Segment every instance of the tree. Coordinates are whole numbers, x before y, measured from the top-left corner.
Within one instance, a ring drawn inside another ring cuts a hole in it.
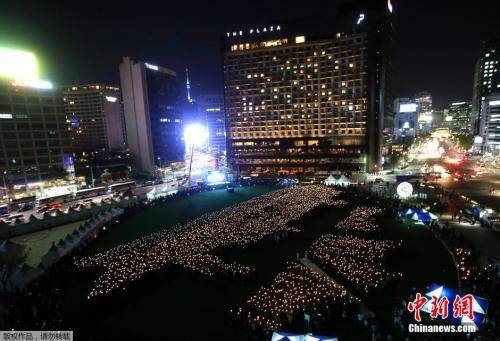
[[[473,135],[469,134],[455,134],[454,137],[455,141],[457,145],[465,150],[469,150],[472,147],[473,143]]]
[[[106,168],[100,176],[102,182],[107,182],[111,180],[112,176],[108,169]]]

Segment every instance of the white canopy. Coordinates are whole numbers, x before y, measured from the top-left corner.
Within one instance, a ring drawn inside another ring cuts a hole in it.
[[[271,341],[289,340],[292,341],[303,341],[304,337],[304,335],[288,333],[284,332],[274,332],[272,336]]]
[[[334,177],[333,173],[332,175],[331,173],[330,176],[325,180],[325,184],[328,186],[348,186],[350,185],[350,181],[346,176],[342,174],[339,178]]]
[[[306,335],[304,341],[338,341],[338,338],[334,337],[327,337],[312,335]]]

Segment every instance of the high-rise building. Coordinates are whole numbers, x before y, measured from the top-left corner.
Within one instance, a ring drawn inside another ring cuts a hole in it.
[[[419,132],[419,126],[418,122],[419,112],[417,103],[415,101],[408,98],[399,98],[394,101],[394,108],[395,112],[394,117],[394,139],[399,143],[411,143],[413,139],[417,137]]]
[[[419,130],[423,133],[429,133],[431,132],[433,116],[432,98],[431,94],[427,91],[421,91],[415,95],[415,101],[418,106],[419,115],[418,119],[419,125]]]
[[[206,124],[209,137],[208,145],[211,152],[216,153],[226,153],[226,137],[225,122],[224,103],[222,95],[203,95],[198,97],[198,108],[200,112],[200,117],[203,117]]]
[[[471,122],[471,102],[457,102],[451,104],[448,109],[445,116],[444,121],[444,127],[449,128],[452,133],[466,134],[470,134]]]
[[[282,25],[262,26],[227,32],[224,66],[226,126],[228,140],[228,162],[241,172],[301,173],[337,169],[377,169],[381,164],[382,132],[385,115],[392,115],[392,102],[390,88],[391,76],[392,14],[393,8],[390,1],[370,1],[355,7],[351,1],[340,8],[336,20],[323,21],[330,24],[326,34],[314,32],[307,25],[303,26],[297,21],[287,29]]]
[[[15,81],[1,78],[0,83],[0,168],[4,181],[7,179],[7,184],[26,183],[56,178],[63,178],[74,171],[70,147],[71,141],[63,105],[61,90],[44,81]]]
[[[496,155],[500,154],[500,127],[498,123],[500,120],[500,92],[495,92],[486,97],[482,102],[481,116],[480,135],[482,137],[483,145],[483,149]]]
[[[497,38],[483,42],[480,56],[475,66],[472,105],[472,112],[471,129],[474,134],[480,133],[482,105],[486,98],[492,93],[500,91],[500,38]]]
[[[96,151],[116,151],[125,149],[125,133],[120,88],[101,84],[90,84],[88,85],[79,85],[65,86],[63,89],[63,98],[66,117],[70,123],[72,135],[73,144],[75,152],[85,152],[90,153]]]
[[[183,138],[182,119],[179,106],[181,90],[175,71],[164,67],[130,59],[129,57],[124,57],[120,67],[120,75],[128,146],[130,150],[131,158],[138,170],[152,174],[156,168],[171,162],[183,161],[185,151]]]

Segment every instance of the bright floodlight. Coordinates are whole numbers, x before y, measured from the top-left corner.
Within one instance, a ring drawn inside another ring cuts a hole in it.
[[[207,131],[202,125],[198,124],[192,124],[187,126],[186,125],[184,132],[184,137],[187,146],[199,146],[203,144],[204,142],[208,140],[208,133]]]
[[[218,171],[213,171],[207,175],[207,181],[210,185],[211,184],[221,183],[225,181],[225,174]]]
[[[25,79],[30,80],[37,79],[38,75],[36,58],[34,54],[26,51],[13,50],[4,48],[0,48],[0,77],[6,77],[12,79]]]

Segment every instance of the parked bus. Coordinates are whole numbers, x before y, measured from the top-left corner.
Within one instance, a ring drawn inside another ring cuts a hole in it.
[[[40,206],[52,204],[59,204],[67,202],[74,200],[74,195],[73,193],[69,193],[67,194],[59,195],[55,196],[40,198],[37,199],[37,206]]]
[[[24,214],[20,213],[22,214],[15,214],[8,216],[5,220],[5,221],[10,222],[12,222],[16,220],[17,219],[22,220],[20,221],[24,221],[25,219]]]
[[[135,181],[131,181],[129,182],[113,184],[108,186],[108,191],[109,193],[124,192],[130,191],[136,187],[136,185]]]
[[[25,197],[14,199],[8,204],[9,206],[9,210],[12,211],[17,211],[22,208],[26,206],[28,206],[33,207],[36,202],[36,197],[34,196],[28,196],[30,197]]]
[[[79,200],[96,196],[106,194],[107,190],[106,191],[106,187],[97,187],[93,188],[80,190],[75,193],[75,200]]]
[[[6,203],[5,205],[0,205],[0,217],[6,217],[8,216],[10,211],[9,212],[9,207]]]

